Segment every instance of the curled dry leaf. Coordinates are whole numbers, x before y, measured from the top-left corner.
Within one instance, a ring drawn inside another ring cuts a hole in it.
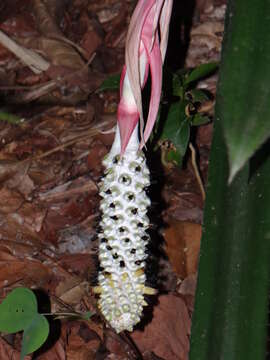
[[[7,360],[20,360],[20,352],[16,350],[6,341],[1,337],[0,338],[0,359]],[[24,360],[31,360],[31,356],[26,356],[25,355]],[[51,358],[50,360],[52,360]]]
[[[178,276],[182,279],[186,278],[187,276],[196,272],[197,270],[197,265],[200,246],[201,232],[201,225],[195,223],[187,222],[177,222],[175,221],[164,231],[164,235],[166,243],[166,251],[174,270]]]
[[[101,339],[97,332],[92,329],[87,323],[82,321],[83,322],[79,322],[73,323],[68,336],[67,352],[66,353],[67,359],[72,360],[96,360],[96,353],[101,343]]]
[[[191,322],[185,302],[182,298],[172,294],[167,295],[163,295],[159,297],[159,304],[154,308],[152,321],[146,325],[143,331],[137,330],[132,333],[131,336],[142,353],[146,351],[153,351],[155,354],[163,359],[170,360],[188,360],[190,326]]]
[[[41,354],[37,356],[36,360],[67,360],[65,346],[65,344],[62,338],[61,338],[57,340],[49,350],[44,353],[41,353]]]
[[[19,260],[15,257],[11,260],[9,255],[9,260],[0,260],[0,266],[1,270],[0,275],[0,287],[6,287],[14,284],[18,282],[22,282],[26,286],[30,286],[34,283],[36,287],[44,287],[52,279],[53,275],[49,268],[38,261],[29,260],[25,259],[23,260]]]
[[[18,210],[23,203],[24,200],[22,196],[18,191],[12,190],[11,190],[5,186],[3,186],[0,190],[0,212],[3,214],[7,214],[15,211]]]

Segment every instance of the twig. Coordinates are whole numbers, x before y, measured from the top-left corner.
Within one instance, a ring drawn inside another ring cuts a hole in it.
[[[25,48],[24,47],[19,45],[2,31],[0,29],[0,43],[13,53],[24,63],[36,74],[39,74],[49,69],[50,63],[48,62],[35,52],[32,50]]]
[[[197,165],[196,158],[196,151],[194,147],[190,141],[189,146],[189,147],[191,151],[191,156],[192,166],[194,170],[195,176],[199,186],[203,200],[205,200],[205,191],[201,176]]]

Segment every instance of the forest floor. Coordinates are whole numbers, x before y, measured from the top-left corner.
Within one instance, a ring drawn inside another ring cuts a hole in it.
[[[52,320],[49,338],[41,349],[26,359],[51,360],[69,360],[108,359],[181,360],[188,359],[189,340],[194,299],[204,201],[189,150],[186,155],[183,167],[161,161],[162,147],[154,154],[149,154],[153,178],[157,183],[155,196],[160,217],[159,223],[154,225],[159,238],[158,273],[159,294],[154,301],[150,317],[129,334],[118,335],[106,325],[96,308],[97,299],[91,291],[97,276],[98,245],[96,231],[100,215],[99,207],[98,184],[103,171],[101,161],[112,145],[119,96],[117,91],[98,91],[100,85],[109,75],[120,73],[124,62],[124,51],[126,31],[136,0],[9,0],[2,0],[0,6],[0,198],[0,303],[12,289],[21,286],[35,289],[39,304],[53,312],[91,312],[95,314],[88,320]],[[197,0],[196,5],[191,1],[175,1],[166,64],[174,69],[191,68],[210,61],[219,61],[224,26],[225,0]],[[213,122],[196,128],[191,137],[202,182],[206,184]],[[22,333],[0,336],[0,360],[19,359]],[[213,95],[206,108],[207,115],[213,118],[217,78],[217,74],[199,82],[198,86],[209,91]],[[8,35],[3,40],[1,33]],[[39,57],[28,51],[33,50]]]

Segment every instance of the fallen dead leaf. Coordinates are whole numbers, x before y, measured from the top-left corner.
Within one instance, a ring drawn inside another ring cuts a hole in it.
[[[57,340],[55,344],[47,351],[37,356],[36,360],[66,360],[66,354],[65,349],[64,342],[61,337],[59,340]]]
[[[189,342],[189,338],[191,322],[185,302],[182,298],[172,294],[164,295],[159,297],[159,304],[154,307],[153,316],[153,320],[147,325],[145,327],[143,331],[137,330],[132,333],[131,336],[142,353],[146,351],[152,351],[158,356],[166,360],[188,360]]]
[[[193,313],[195,296],[197,280],[197,274],[191,274],[185,278],[181,283],[177,292],[183,295],[188,308],[191,314]]]
[[[20,358],[20,352],[16,350],[1,337],[0,338],[0,359],[3,360],[19,360]],[[31,358],[31,356],[27,356],[23,359],[26,360],[30,360]],[[52,359],[51,359],[49,360],[54,360]]]
[[[66,355],[68,360],[96,360],[96,352],[99,347],[101,342],[101,338],[99,336],[95,331],[90,328],[86,322],[77,322],[70,323],[70,329],[68,339],[67,350]]]
[[[187,276],[196,272],[197,270],[197,265],[200,246],[201,232],[201,225],[195,223],[187,222],[173,221],[170,225],[164,232],[165,242],[166,240],[166,252],[172,265],[174,270],[178,276],[182,279],[186,278]]]
[[[106,357],[106,360],[128,360],[135,360],[139,358],[140,354],[138,350],[130,340],[129,336],[125,336],[125,334],[117,334],[111,329],[106,329],[105,336],[105,342],[104,344],[106,348],[110,353],[111,354]]]
[[[52,277],[52,273],[48,267],[39,262],[25,259],[21,261],[14,258],[13,260],[9,260],[5,259],[4,261],[0,260],[0,266],[1,270],[0,275],[0,288],[8,286],[17,282],[23,281],[25,286],[30,286],[34,283],[36,287],[42,287],[49,282]]]
[[[14,190],[10,190],[8,187],[4,186],[0,189],[0,212],[6,214],[15,211],[21,206],[23,202],[23,198],[21,194],[18,192]]]
[[[197,274],[191,274],[185,278],[181,283],[178,292],[181,294],[186,295],[190,295],[195,296],[197,279]]]

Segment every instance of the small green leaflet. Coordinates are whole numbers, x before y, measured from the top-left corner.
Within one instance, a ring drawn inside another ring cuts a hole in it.
[[[185,113],[185,108],[188,102],[184,101],[178,101],[180,102],[173,103],[170,107],[166,121],[164,125],[162,133],[161,138],[165,140],[167,139],[171,141],[174,145],[176,149],[176,154],[173,156],[171,153],[170,157],[177,161],[179,165],[180,164],[186,152],[189,140],[190,134],[190,122],[188,118]]]
[[[108,90],[118,90],[120,86],[120,74],[117,74],[115,75],[110,76],[106,79],[105,79],[97,91],[100,92],[102,92]]]
[[[195,114],[197,115],[192,116],[191,121],[192,126],[198,126],[206,124],[210,122],[210,120],[208,116],[199,114]]]
[[[20,360],[23,360],[24,356],[35,351],[36,350],[41,347],[41,346],[46,340],[48,336],[49,332],[49,325],[47,319],[42,315],[37,313],[35,314],[34,314],[31,322],[28,327],[24,328],[23,338],[22,341],[22,346]]]
[[[4,121],[7,122],[11,124],[19,124],[21,122],[21,118],[13,114],[7,113],[9,112],[1,111],[0,112],[0,121]]]
[[[49,332],[49,325],[47,319],[42,315],[38,313],[37,301],[33,292],[27,288],[19,287],[10,292],[0,305],[0,331],[7,333],[15,333],[19,331],[24,331],[21,355],[20,359],[23,360],[24,356],[38,349],[47,339]]]
[[[192,98],[192,102],[196,102],[203,103],[205,101],[209,100],[210,96],[203,90],[197,89],[193,89],[189,91],[188,92],[187,94]]]
[[[211,62],[209,63],[201,64],[189,73],[190,74],[186,77],[184,82],[186,86],[192,82],[197,81],[203,78],[208,76],[216,71],[218,67],[218,63],[216,62]]]

